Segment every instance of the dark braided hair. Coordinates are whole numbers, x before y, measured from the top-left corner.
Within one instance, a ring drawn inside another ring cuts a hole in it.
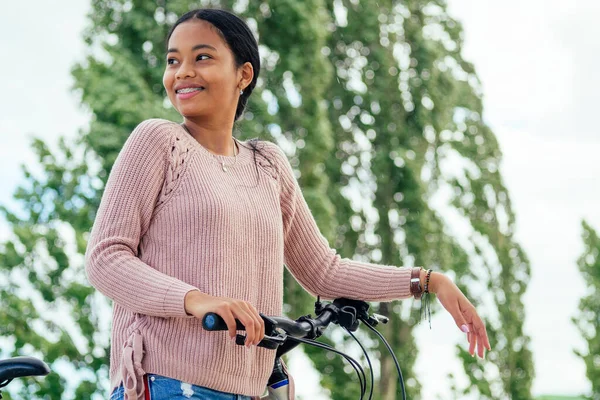
[[[236,67],[237,68],[250,61],[254,71],[254,75],[251,82],[247,87],[243,89],[243,94],[239,98],[234,119],[234,122],[240,119],[246,107],[249,97],[252,93],[255,87],[260,70],[260,59],[257,41],[249,27],[241,18],[230,12],[220,9],[194,9],[182,15],[174,24],[169,31],[166,40],[165,44],[168,48],[168,43],[173,32],[178,25],[184,22],[195,18],[209,22],[225,42],[233,54]],[[257,165],[256,158],[257,153],[267,160],[273,167],[273,163],[261,150],[265,145],[257,138],[247,141],[254,153],[254,157],[255,165]]]

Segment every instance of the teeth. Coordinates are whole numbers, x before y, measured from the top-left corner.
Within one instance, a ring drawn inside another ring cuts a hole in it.
[[[190,93],[194,91],[199,91],[204,89],[202,88],[186,88],[178,90],[177,89],[176,93]]]

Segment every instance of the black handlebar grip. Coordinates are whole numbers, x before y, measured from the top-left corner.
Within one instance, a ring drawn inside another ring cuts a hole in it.
[[[205,330],[210,331],[224,331],[229,330],[225,322],[221,316],[213,312],[209,312],[203,317],[202,321],[202,325]],[[244,325],[236,318],[236,330],[245,330]]]

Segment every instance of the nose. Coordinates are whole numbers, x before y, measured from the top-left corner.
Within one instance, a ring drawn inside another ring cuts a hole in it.
[[[193,68],[190,64],[186,62],[182,62],[176,72],[175,77],[177,79],[184,79],[188,77],[193,77],[195,76],[195,72]]]

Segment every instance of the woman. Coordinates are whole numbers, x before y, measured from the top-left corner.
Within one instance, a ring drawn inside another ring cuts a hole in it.
[[[175,398],[248,399],[263,393],[273,366],[274,351],[257,347],[265,332],[259,313],[279,316],[282,311],[284,262],[305,290],[327,299],[348,297],[369,301],[389,301],[421,295],[426,284],[456,321],[458,327],[466,332],[471,354],[484,355],[484,348],[490,349],[485,327],[472,305],[446,275],[419,269],[377,265],[340,258],[319,232],[285,155],[274,143],[236,140],[232,134],[234,122],[240,117],[256,83],[260,68],[258,45],[246,24],[235,15],[221,10],[193,10],[179,18],[167,37],[167,51],[163,84],[174,107],[183,117],[182,125],[157,118],[139,123],[125,144],[111,171],[86,251],[86,270],[91,284],[114,301],[110,374],[112,399]],[[202,331],[200,320],[208,311],[221,314],[229,328],[229,333]],[[234,344],[236,317],[247,327],[246,347]]]

